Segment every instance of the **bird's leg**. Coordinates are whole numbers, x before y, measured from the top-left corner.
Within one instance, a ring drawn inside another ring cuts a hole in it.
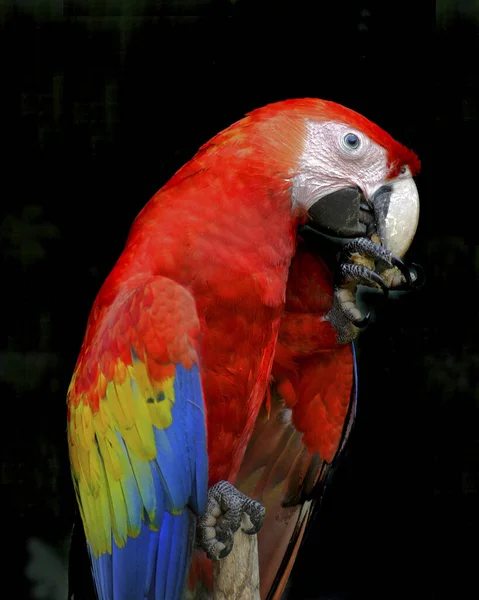
[[[209,489],[205,514],[198,520],[197,533],[199,545],[203,548],[210,559],[217,560],[225,557],[232,551],[234,534],[239,529],[243,514],[247,514],[253,527],[243,531],[247,534],[256,534],[262,526],[265,514],[265,509],[261,504],[240,492],[230,483],[226,481],[220,481]]]
[[[367,238],[357,238],[344,246],[341,253],[337,281],[334,290],[333,305],[325,318],[336,329],[338,342],[345,343],[353,340],[357,335],[359,329],[365,327],[369,321],[369,312],[364,319],[356,305],[356,291],[358,285],[381,288],[386,297],[390,288],[397,288],[403,285],[409,288],[415,285],[419,276],[383,246]],[[375,269],[376,261],[381,262],[386,268],[380,276]]]

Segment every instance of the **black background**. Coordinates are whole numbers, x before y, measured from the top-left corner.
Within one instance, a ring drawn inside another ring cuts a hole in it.
[[[71,2],[24,0],[2,4],[1,56],[3,60],[4,142],[2,210],[1,214],[3,329],[0,363],[2,471],[2,537],[8,563],[4,585],[13,586],[15,598],[60,598],[73,505],[65,438],[65,396],[94,296],[120,253],[132,220],[150,197],[210,137],[257,106],[290,97],[314,96],[337,101],[364,114],[418,153],[424,166],[417,182],[422,201],[419,231],[407,258],[423,264],[428,278],[424,289],[385,305],[374,297],[376,320],[359,341],[360,402],[358,419],[350,450],[335,478],[293,571],[290,598],[332,600],[364,598],[464,598],[477,589],[478,433],[477,279],[479,263],[477,228],[478,88],[477,69],[479,17],[471,0],[381,2],[377,0],[318,2],[269,0],[136,2]],[[42,541],[40,579],[53,581],[43,597],[33,590],[35,540]]]

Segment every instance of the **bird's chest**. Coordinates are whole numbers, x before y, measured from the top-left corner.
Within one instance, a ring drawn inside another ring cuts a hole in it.
[[[199,353],[208,424],[208,442],[210,466],[210,484],[222,478],[233,480],[238,470],[268,386],[283,307],[286,280],[283,285],[279,277],[270,279],[271,287],[284,285],[273,306],[266,303],[262,283],[238,279],[230,281],[220,294],[212,293],[198,297],[197,305],[202,331]]]

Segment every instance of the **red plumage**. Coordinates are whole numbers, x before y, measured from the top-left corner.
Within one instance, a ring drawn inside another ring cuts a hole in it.
[[[258,109],[213,138],[154,195],[134,222],[121,257],[101,289],[93,307],[72,384],[72,399],[88,395],[93,414],[104,396],[106,381],[112,379],[118,356],[124,365],[131,364],[130,347],[144,362],[156,382],[172,374],[171,362],[187,366],[198,360],[207,412],[210,485],[224,478],[265,503],[270,515],[260,536],[263,593],[269,589],[283,559],[288,541],[296,528],[296,551],[305,526],[298,508],[291,509],[288,525],[282,503],[294,505],[321,480],[338,451],[348,410],[353,380],[352,346],[337,344],[335,330],[324,318],[332,304],[332,277],[322,260],[298,246],[297,227],[308,219],[305,208],[294,205],[290,183],[297,174],[306,139],[305,124],[308,120],[342,122],[361,131],[386,150],[390,179],[406,164],[414,175],[420,167],[416,155],[391,138],[387,133],[357,113],[333,103],[314,99],[286,101]],[[197,560],[191,573],[190,584],[210,576]],[[141,302],[137,286],[155,277],[163,283],[157,290],[154,284],[141,288]],[[292,422],[285,420],[278,430],[273,419],[282,418],[290,409]],[[160,303],[162,319],[161,328],[153,318]],[[282,567],[287,573],[295,552]],[[273,403],[269,406],[270,384],[273,390]],[[194,302],[195,310],[181,308]]]

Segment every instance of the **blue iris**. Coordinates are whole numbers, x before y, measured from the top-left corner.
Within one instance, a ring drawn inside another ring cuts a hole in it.
[[[353,149],[357,149],[359,147],[360,143],[359,137],[355,134],[351,133],[349,133],[345,135],[344,140],[344,144],[345,144],[347,148]]]

